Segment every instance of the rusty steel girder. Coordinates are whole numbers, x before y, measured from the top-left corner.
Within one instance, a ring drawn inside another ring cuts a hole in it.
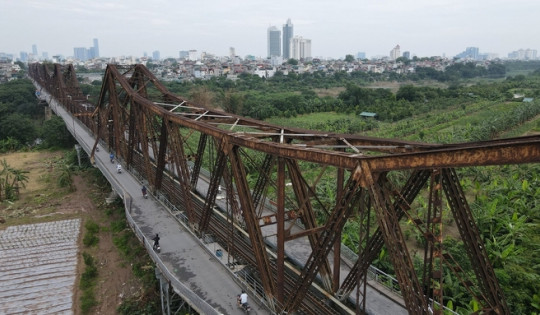
[[[540,135],[469,143],[433,144],[286,128],[201,106],[171,93],[142,65],[125,66],[109,65],[105,73],[101,92],[94,111],[88,111],[80,102],[83,98],[72,66],[31,64],[29,68],[30,76],[76,117],[81,119],[96,135],[96,142],[101,141],[131,168],[142,174],[153,188],[163,193],[175,207],[188,213],[190,224],[212,234],[242,261],[255,267],[267,301],[275,312],[302,312],[308,314],[354,312],[338,300],[348,298],[356,288],[356,311],[365,311],[366,274],[370,264],[386,244],[408,311],[417,314],[439,311],[428,299],[441,301],[443,284],[440,272],[442,264],[451,265],[454,272],[460,269],[440,244],[440,211],[443,190],[458,227],[476,277],[476,283],[462,282],[484,309],[503,315],[509,311],[457,177],[456,167],[532,163],[540,162]],[[342,283],[339,278],[341,236],[345,222],[357,219],[361,222],[358,259]],[[415,273],[399,224],[405,215],[428,240],[421,277]],[[301,267],[287,264],[287,242],[305,238],[311,253]],[[431,176],[428,218],[413,218],[409,209]],[[222,179],[227,190],[228,212],[214,208],[216,192]],[[408,182],[399,189],[399,184],[389,180],[387,174],[398,171],[411,172]],[[334,196],[321,189],[327,169],[335,185]],[[200,192],[197,187],[204,169],[209,171],[209,190]],[[269,247],[265,238],[274,236],[277,244]],[[314,285],[318,275],[323,281],[323,290]],[[254,182],[248,177],[248,170],[257,170]],[[263,235],[262,227],[273,230],[273,234]],[[369,224],[372,212],[377,222]],[[269,218],[275,218],[277,224],[268,224]],[[329,263],[329,257],[333,257],[333,269]]]

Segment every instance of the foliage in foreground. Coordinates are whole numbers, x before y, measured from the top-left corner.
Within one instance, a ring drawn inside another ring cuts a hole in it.
[[[16,169],[8,165],[5,159],[1,162],[0,177],[0,202],[4,200],[8,200],[12,201],[18,199],[20,191],[20,188],[25,188],[28,181],[28,176],[26,175],[29,171]]]
[[[92,308],[98,304],[95,295],[94,290],[96,283],[98,274],[98,270],[95,261],[94,257],[87,253],[83,251],[83,258],[85,265],[85,269],[81,277],[79,286],[82,291],[82,294],[80,299],[81,303],[81,310],[83,314],[88,314]]]

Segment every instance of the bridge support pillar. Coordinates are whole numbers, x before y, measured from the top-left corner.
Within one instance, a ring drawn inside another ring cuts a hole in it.
[[[106,204],[110,204],[114,202],[119,196],[118,194],[115,190],[111,190],[111,191],[107,197],[106,198]]]
[[[162,314],[165,314],[170,315],[171,313],[170,303],[169,286],[169,282],[162,276],[161,272],[157,267],[155,270],[156,278],[158,278],[160,283],[160,294],[161,302]]]

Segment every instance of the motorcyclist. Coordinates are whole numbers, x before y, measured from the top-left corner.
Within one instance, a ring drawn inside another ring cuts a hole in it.
[[[120,173],[122,172],[122,167],[120,163],[118,163],[117,166],[117,172]]]
[[[114,161],[114,154],[112,153],[110,153],[110,160],[112,164]]]
[[[145,197],[146,199],[147,193],[147,188],[143,185],[141,189],[143,197]]]
[[[244,289],[243,291],[242,289],[242,293],[238,296],[238,302],[242,307],[246,308],[248,307],[247,302],[248,304],[248,296]]]

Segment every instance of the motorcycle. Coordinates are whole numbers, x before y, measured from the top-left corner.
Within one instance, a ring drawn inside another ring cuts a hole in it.
[[[147,190],[145,186],[143,186],[141,190],[143,197],[143,198],[147,199],[148,197],[148,195]]]
[[[250,306],[247,302],[242,304],[240,295],[237,295],[237,306],[242,309],[245,313],[245,314],[249,314],[250,310],[251,312],[251,308]]]

